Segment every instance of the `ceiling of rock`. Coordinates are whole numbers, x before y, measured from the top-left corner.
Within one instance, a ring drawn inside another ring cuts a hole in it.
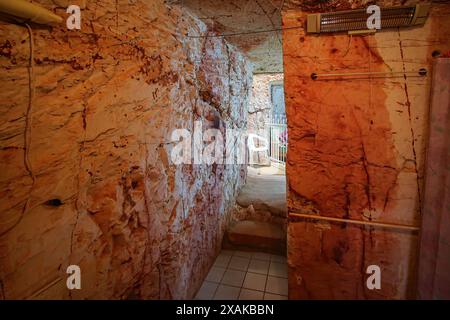
[[[219,34],[224,35],[225,39],[247,55],[254,64],[254,73],[283,72],[281,36],[281,11],[292,10],[300,10],[310,12],[319,12],[354,9],[364,7],[370,4],[377,4],[381,6],[407,5],[419,2],[429,2],[430,0],[305,0],[187,0],[168,0],[168,2],[179,4],[192,12],[207,24],[209,28]]]
[[[254,73],[277,72],[283,72],[282,60],[281,31],[275,31],[267,32],[267,30],[281,29],[281,15],[280,10],[283,4],[284,0],[224,0],[220,1],[214,0],[179,0],[178,3],[188,9],[207,24],[214,31],[219,34],[224,34],[227,41],[235,46],[241,51],[248,55],[254,66]]]

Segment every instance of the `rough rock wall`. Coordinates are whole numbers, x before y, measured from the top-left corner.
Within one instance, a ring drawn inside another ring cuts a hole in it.
[[[433,50],[449,51],[450,6],[435,4],[426,25],[418,28],[382,31],[371,36],[354,36],[350,43],[347,34],[321,35],[306,35],[304,29],[283,31],[285,83],[289,144],[287,168],[288,186],[288,211],[350,219],[420,226],[424,159],[427,127],[431,76],[421,77],[408,73],[400,73],[398,77],[362,78],[350,80],[311,80],[311,73],[386,71],[404,72],[424,68],[431,69]],[[329,299],[333,298],[350,299],[389,299],[414,298],[417,262],[418,232],[294,218],[290,218],[288,229],[289,298]],[[366,286],[366,267],[377,264],[381,269],[381,290],[369,290]],[[304,23],[305,13],[298,11],[288,11],[283,14],[283,27],[299,26]]]
[[[175,128],[193,130],[194,120],[202,121],[204,129],[214,126],[224,133],[225,127],[235,128],[240,134],[246,131],[247,105],[251,82],[250,66],[242,55],[220,38],[186,38],[186,34],[201,35],[206,33],[205,25],[177,6],[166,7],[163,1],[102,1],[88,1],[82,12],[81,31],[69,31],[63,26],[52,28],[34,27],[34,96],[29,110],[29,36],[25,27],[0,21],[0,80],[1,84],[0,155],[1,159],[0,180],[0,280],[1,296],[8,299],[29,298],[137,298],[148,299],[189,298],[194,295],[220,246],[228,209],[245,178],[245,167],[237,165],[173,165],[169,158],[172,147],[171,133]],[[66,267],[72,264],[81,266],[81,290],[69,291],[66,287]],[[41,4],[66,18],[64,7],[42,0]]]
[[[248,57],[252,61],[254,68],[254,72],[282,72],[282,57],[281,32],[263,32],[253,33],[251,32],[279,29],[281,25],[281,8],[286,0],[253,0],[249,1],[239,0],[227,0],[223,1],[211,0],[170,0],[188,8],[218,34],[227,35],[225,39],[234,45]]]

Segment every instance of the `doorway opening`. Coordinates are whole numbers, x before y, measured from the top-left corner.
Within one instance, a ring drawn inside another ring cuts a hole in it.
[[[241,120],[247,119],[246,164],[240,163],[240,182],[230,202],[221,249],[211,266],[210,270],[197,294],[198,299],[268,299],[287,299],[288,294],[286,248],[286,223],[287,219],[286,190],[286,177],[285,170],[288,145],[283,82],[284,84],[281,18],[284,2],[276,0],[240,1],[235,0],[220,2],[214,1],[182,0],[183,5],[204,22],[207,28],[215,33],[199,40],[208,43],[213,39],[222,39],[229,55],[220,61],[232,72],[223,80],[235,83],[240,81],[230,63],[235,58],[234,51],[241,51],[252,65],[253,78],[252,89],[246,85],[242,87],[243,110],[235,110]],[[205,50],[206,57],[215,59],[217,56],[213,50]]]
[[[247,172],[247,181],[236,198],[236,207],[229,227],[225,235],[223,246],[228,249],[249,250],[256,249],[273,254],[286,255],[286,218],[287,214],[286,197],[286,178],[285,173],[287,150],[287,129],[284,98],[283,73],[262,73],[253,75],[252,95],[250,99],[248,119],[248,154],[249,158]]]
[[[253,75],[252,93],[249,104],[247,133],[248,137],[248,155],[247,180],[236,199],[236,204],[229,224],[224,236],[221,250],[197,294],[196,299],[250,299],[254,300],[271,299],[288,299],[288,278],[286,248],[287,221],[286,190],[286,177],[285,172],[287,149],[287,130],[284,97],[283,73],[262,73]]]
[[[283,78],[283,73],[272,73],[268,74],[255,74],[253,80],[252,93],[249,107],[248,124],[248,141],[249,163],[249,172],[255,172],[259,174],[280,175],[285,175],[286,158],[288,145],[287,132],[287,125],[285,108]]]

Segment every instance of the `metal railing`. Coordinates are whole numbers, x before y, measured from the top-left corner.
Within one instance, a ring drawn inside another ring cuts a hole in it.
[[[274,166],[284,167],[286,162],[286,157],[288,144],[287,133],[287,124],[285,115],[273,115],[266,119],[267,138],[269,142],[269,154],[271,162]]]

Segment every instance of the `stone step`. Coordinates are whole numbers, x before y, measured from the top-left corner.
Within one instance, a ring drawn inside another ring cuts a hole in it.
[[[285,176],[277,175],[259,175],[248,174],[246,185],[243,187],[236,200],[237,204],[245,209],[252,205],[256,212],[263,213],[269,212],[273,216],[278,216],[284,218],[287,216],[286,200],[286,180]]]
[[[283,255],[286,254],[286,235],[281,226],[279,225],[265,222],[246,220],[233,222],[229,227],[224,236],[223,246],[225,249],[238,250],[257,250],[270,253]]]

